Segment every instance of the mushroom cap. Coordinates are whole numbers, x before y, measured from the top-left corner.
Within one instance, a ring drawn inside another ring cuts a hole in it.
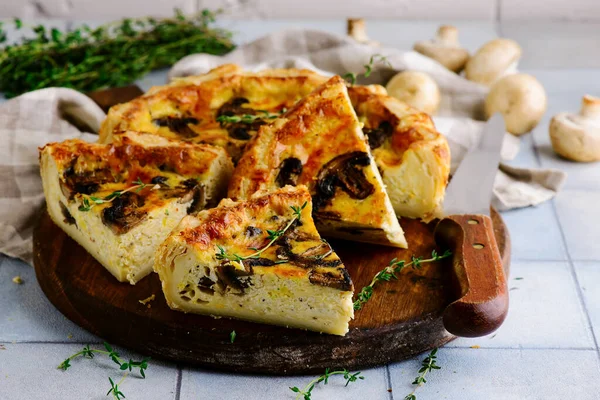
[[[485,111],[488,118],[495,113],[499,112],[503,115],[507,130],[516,135],[521,135],[533,129],[539,122],[546,110],[547,102],[546,94],[543,87],[536,78],[530,75],[520,73],[506,76],[497,81],[491,88],[485,100]]]
[[[400,100],[417,109],[429,114],[434,114],[438,109],[440,102],[440,92],[437,83],[427,74],[423,72],[413,71],[404,71],[397,74],[387,83],[386,88],[389,95]]]
[[[552,118],[549,129],[550,137],[554,151],[561,156],[570,160],[581,162],[585,162],[600,161],[600,99],[589,95],[585,95],[582,101],[582,107],[580,113],[576,114],[565,112],[557,114]]]
[[[439,26],[436,36],[433,40],[416,42],[413,48],[416,51],[435,60],[453,72],[458,73],[463,69],[469,58],[469,52],[465,49],[461,47],[458,41],[458,30],[453,26],[447,25]]]
[[[495,81],[507,73],[516,68],[516,65],[522,53],[521,47],[515,41],[508,39],[495,39],[483,45],[468,61],[465,67],[465,75],[467,79],[490,87]]]

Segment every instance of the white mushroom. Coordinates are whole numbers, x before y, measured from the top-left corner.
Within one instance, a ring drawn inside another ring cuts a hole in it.
[[[531,75],[519,73],[506,76],[495,83],[491,88],[485,100],[485,112],[488,118],[495,113],[499,112],[503,115],[507,130],[516,135],[521,135],[533,129],[539,122],[546,110],[547,100],[545,90],[539,81]]]
[[[366,32],[366,24],[363,18],[347,18],[347,35],[355,40],[360,43],[373,45],[378,46],[379,44],[378,42],[370,40]]]
[[[405,71],[397,74],[388,82],[386,88],[389,95],[403,101],[409,105],[429,114],[434,114],[438,109],[440,102],[440,92],[437,83],[426,73],[414,71]]]
[[[415,43],[414,50],[422,54],[435,60],[453,72],[458,73],[463,69],[466,63],[469,58],[469,54],[467,50],[461,47],[458,41],[458,29],[453,26],[444,25],[440,26],[434,39],[429,41],[423,41]]]
[[[522,52],[521,48],[515,41],[508,39],[495,39],[482,46],[468,61],[465,67],[465,75],[467,79],[481,84],[487,86],[491,86],[495,81],[508,74],[515,73],[518,62]]]
[[[552,118],[549,129],[552,145],[555,152],[560,155],[566,158],[574,161],[583,162],[600,161],[600,98],[595,97],[588,95],[584,95],[582,102],[582,107],[579,114],[566,113],[559,113]]]

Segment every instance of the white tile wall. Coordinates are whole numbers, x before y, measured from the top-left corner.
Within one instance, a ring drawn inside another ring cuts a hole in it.
[[[550,19],[563,21],[574,20],[584,21],[587,20],[597,20],[600,15],[600,1],[596,0],[516,0],[500,0],[500,15],[502,19],[528,20],[531,19]]]
[[[90,18],[117,18],[125,16],[155,15],[159,16],[170,15],[173,8],[177,7],[187,12],[205,8],[217,9],[222,8],[230,17],[243,19],[284,18],[336,18],[355,17],[378,18],[427,19],[472,19],[489,20],[498,19],[515,20],[532,19],[585,21],[590,20],[600,20],[600,2],[596,0],[425,0],[418,1],[402,0],[391,1],[387,0],[306,0],[300,1],[262,0],[104,0],[0,0],[0,18],[17,16],[33,18],[37,17]]]

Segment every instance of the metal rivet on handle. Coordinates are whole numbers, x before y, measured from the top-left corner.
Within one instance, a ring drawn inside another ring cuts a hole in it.
[[[474,245],[473,243],[473,247],[476,249],[483,249],[485,246],[484,245],[479,243],[475,243]]]

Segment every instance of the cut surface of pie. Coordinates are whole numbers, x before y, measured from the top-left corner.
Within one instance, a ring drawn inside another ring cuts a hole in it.
[[[345,83],[340,77],[335,76],[300,101],[272,124],[262,127],[257,136],[251,141],[236,168],[229,186],[228,197],[236,199],[247,199],[257,191],[271,191],[286,185],[307,185],[313,199],[313,217],[320,233],[325,236],[406,248],[407,244],[368,146],[359,121],[350,101]]]
[[[110,110],[100,129],[100,142],[109,143],[115,135],[127,130],[131,130],[154,133],[165,137],[197,143],[206,143],[224,147],[235,161],[239,158],[246,143],[256,132],[259,127],[270,122],[283,110],[290,107],[301,98],[310,92],[327,78],[308,70],[286,69],[271,69],[259,72],[248,72],[235,65],[226,64],[203,75],[177,79],[168,85],[152,88],[148,93],[129,102],[113,106]]]
[[[170,140],[155,135],[126,132],[118,137],[112,145],[106,145],[75,140],[49,144],[40,149],[40,164],[42,181],[49,214],[55,223],[83,247],[120,281],[134,284],[152,271],[155,250],[182,218],[190,212],[216,205],[225,193],[227,183],[233,168],[230,158],[222,148],[205,145],[193,145]]]
[[[173,310],[242,319],[251,321],[300,328],[343,336],[348,330],[348,324],[353,315],[353,284],[342,262],[326,241],[322,240],[314,225],[311,214],[311,196],[304,186],[287,186],[267,194],[258,193],[249,200],[235,202],[226,198],[217,207],[185,217],[159,248],[154,267],[160,278],[167,303]]]
[[[359,119],[364,123],[363,131],[367,137],[371,151],[378,167],[395,211],[398,216],[422,219],[428,221],[440,216],[450,170],[450,150],[446,138],[438,132],[429,116],[386,94],[384,88],[373,85],[369,87],[352,87],[349,94]]]

